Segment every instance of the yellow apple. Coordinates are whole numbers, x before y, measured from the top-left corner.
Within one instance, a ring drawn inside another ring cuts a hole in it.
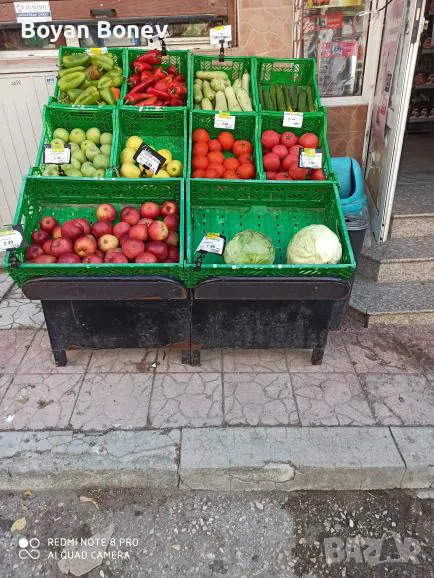
[[[125,146],[125,148],[130,148],[134,150],[136,152],[143,142],[141,138],[138,136],[132,136],[130,137],[129,137]]]
[[[170,176],[168,172],[164,170],[160,169],[157,173],[152,176],[155,178],[170,178]]]
[[[121,166],[120,173],[121,177],[128,178],[138,178],[141,176],[141,172],[140,168],[136,165],[131,163],[123,163]]]
[[[167,165],[166,169],[170,176],[173,177],[178,177],[182,176],[183,170],[183,163],[177,160],[171,160]]]
[[[164,167],[166,167],[168,163],[168,162],[172,161],[173,157],[171,152],[167,149],[161,149],[157,151],[157,152],[166,159],[166,161],[163,166]]]
[[[134,149],[130,148],[124,148],[121,153],[120,158],[121,164],[126,163],[134,163],[134,159],[133,158],[136,152]]]

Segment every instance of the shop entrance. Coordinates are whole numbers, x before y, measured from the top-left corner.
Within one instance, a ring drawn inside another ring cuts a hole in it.
[[[414,85],[413,77],[418,60],[420,40],[424,24],[425,0],[390,0],[385,6],[384,28],[382,36],[375,93],[371,113],[370,128],[365,148],[365,177],[370,199],[370,213],[373,232],[377,241],[387,241],[392,212],[395,208],[395,201],[402,204],[401,193],[408,188],[405,183],[410,179],[414,181],[414,171],[425,175],[429,162],[423,164],[422,155],[415,161],[419,151],[419,146],[416,134],[410,134],[407,118]],[[419,132],[419,136],[426,140],[432,137],[425,132]]]

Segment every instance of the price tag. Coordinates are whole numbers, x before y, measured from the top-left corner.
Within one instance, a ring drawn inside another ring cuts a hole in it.
[[[6,226],[0,227],[0,251],[9,250],[15,249],[19,247],[23,244],[23,237],[22,233],[21,226],[14,226],[10,225]]]
[[[305,148],[300,150],[299,157],[299,167],[303,168],[316,169],[322,169],[322,152],[319,150],[309,148]]]
[[[150,147],[143,142],[133,157],[138,164],[143,166],[154,174],[156,174],[162,167],[167,159],[155,151]]]
[[[303,113],[297,112],[293,112],[285,111],[284,113],[283,122],[283,126],[293,128],[301,128],[303,124]]]
[[[69,164],[71,159],[71,148],[70,144],[61,145],[57,144],[52,145],[50,144],[44,144],[44,151],[43,160],[44,164],[56,164],[60,165],[65,164]]]
[[[162,47],[161,40],[160,36],[157,34],[148,39],[148,43],[147,47],[150,49],[154,49],[161,50]]]
[[[226,238],[224,236],[217,233],[207,233],[203,238],[198,247],[196,252],[208,253],[212,253],[220,255],[223,255],[224,250],[226,242]]]
[[[100,54],[104,54],[108,52],[108,48],[106,47],[91,47],[86,50],[86,53],[91,56],[94,55]]]
[[[219,45],[222,40],[225,42],[232,42],[232,29],[230,24],[225,26],[218,26],[210,29],[209,35],[210,39],[210,45]]]
[[[230,130],[234,130],[236,117],[224,112],[222,112],[216,115],[215,114],[214,127],[216,128]]]

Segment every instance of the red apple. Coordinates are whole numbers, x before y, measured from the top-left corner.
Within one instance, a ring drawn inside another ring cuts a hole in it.
[[[162,206],[161,209],[161,214],[164,217],[168,215],[178,214],[179,213],[179,209],[178,204],[172,201],[165,201]]]
[[[55,263],[57,259],[54,256],[50,255],[45,255],[45,254],[37,257],[34,261],[37,264],[51,264]]]
[[[32,242],[36,244],[43,245],[50,237],[49,233],[47,231],[43,230],[37,230],[32,233],[31,238]]]
[[[53,230],[52,232],[52,236],[54,239],[59,238],[62,236],[61,227],[58,225],[56,225]]]
[[[130,238],[128,234],[124,234],[124,236],[123,234],[119,241],[120,245],[120,247],[123,247],[123,244]]]
[[[51,254],[51,249],[52,239],[48,239],[42,246],[43,250],[45,254]]]
[[[136,208],[132,207],[125,207],[121,212],[120,217],[121,221],[123,221],[127,223],[131,226],[137,224],[140,218],[140,214],[138,210]]]
[[[174,231],[170,231],[166,240],[166,244],[169,246],[171,246],[175,247],[179,246],[179,233]]]
[[[148,230],[148,234],[149,238],[153,241],[163,241],[168,237],[169,231],[167,226],[164,222],[160,221],[155,221],[149,225]]]
[[[154,254],[158,259],[161,262],[165,260],[168,256],[168,247],[165,242],[159,241],[153,241],[147,244],[147,252]]]
[[[32,244],[26,249],[25,254],[25,256],[26,260],[34,260],[38,257],[44,254],[44,250],[43,249],[40,245],[36,244]]]
[[[97,249],[94,254],[96,256],[102,258],[100,259],[104,259],[104,252],[102,250],[98,249]]]
[[[58,257],[64,253],[69,253],[73,252],[73,244],[71,240],[67,238],[61,237],[62,238],[52,240],[50,253],[55,257]]]
[[[88,256],[96,251],[97,247],[97,243],[95,239],[92,235],[88,234],[76,240],[74,244],[74,250],[79,257],[84,257]]]
[[[129,237],[143,241],[146,241],[148,238],[148,230],[146,225],[137,223],[139,224],[132,226],[129,232]]]
[[[81,225],[83,229],[83,235],[88,235],[91,231],[91,227],[89,223],[86,219],[82,218],[76,218],[75,221]]]
[[[138,222],[138,224],[143,224],[147,226],[149,226],[153,221],[153,219],[149,218],[141,218]]]
[[[176,263],[179,262],[180,255],[179,248],[177,247],[169,246],[168,249],[168,259]]]
[[[128,260],[126,256],[121,252],[114,252],[109,255],[107,255],[105,259],[105,263],[128,263]]]
[[[151,220],[157,219],[160,214],[160,210],[159,205],[153,202],[146,202],[141,205],[140,210],[141,217],[153,219]]]
[[[80,258],[77,254],[73,253],[64,253],[58,257],[57,262],[57,263],[70,264],[75,263],[79,263],[81,262]]]
[[[69,220],[62,224],[61,229],[62,238],[66,238],[74,241],[78,238],[83,236],[83,227],[80,223],[75,220]]]
[[[104,252],[106,252],[110,249],[114,249],[118,247],[119,243],[119,239],[115,236],[110,234],[108,234],[101,236],[98,240],[98,248]]]
[[[116,209],[111,204],[107,203],[103,204],[101,204],[98,208],[96,212],[97,219],[100,221],[106,221],[113,222],[116,218]]]
[[[138,239],[128,238],[122,246],[122,250],[127,258],[132,260],[136,258],[139,254],[145,251],[144,243]]]
[[[88,256],[87,256],[82,259],[82,263],[89,264],[98,264],[103,262],[103,258],[100,256],[95,255],[97,254],[92,254]]]
[[[96,238],[98,238],[105,234],[112,234],[112,226],[111,222],[107,221],[98,221],[92,225],[91,229],[92,235]]]
[[[163,221],[166,225],[169,231],[178,231],[179,229],[179,216],[175,214],[171,214],[164,217]]]
[[[136,257],[135,260],[136,263],[157,263],[159,262],[157,257],[152,253],[147,252],[143,252]]]
[[[53,230],[57,225],[57,221],[51,216],[44,216],[40,221],[40,228],[45,231],[49,233],[51,233]]]
[[[107,259],[109,256],[110,258],[113,253],[119,253],[123,254],[123,252],[121,248],[119,246],[118,248],[110,249],[105,254],[103,253],[102,257],[103,259]]]
[[[123,221],[121,221],[114,225],[113,230],[113,235],[120,239],[124,234],[128,234],[130,229],[130,225]]]

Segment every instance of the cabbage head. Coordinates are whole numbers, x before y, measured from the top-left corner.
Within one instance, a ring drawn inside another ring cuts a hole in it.
[[[275,259],[275,250],[273,246],[272,241],[268,236],[253,230],[247,229],[233,236],[235,237],[227,243],[224,253],[224,260],[226,264],[232,264],[239,265],[244,264],[248,265],[263,264],[273,264]]]
[[[342,254],[342,246],[336,234],[324,225],[309,225],[297,232],[290,241],[287,248],[287,264],[332,264],[337,263],[341,260]]]

